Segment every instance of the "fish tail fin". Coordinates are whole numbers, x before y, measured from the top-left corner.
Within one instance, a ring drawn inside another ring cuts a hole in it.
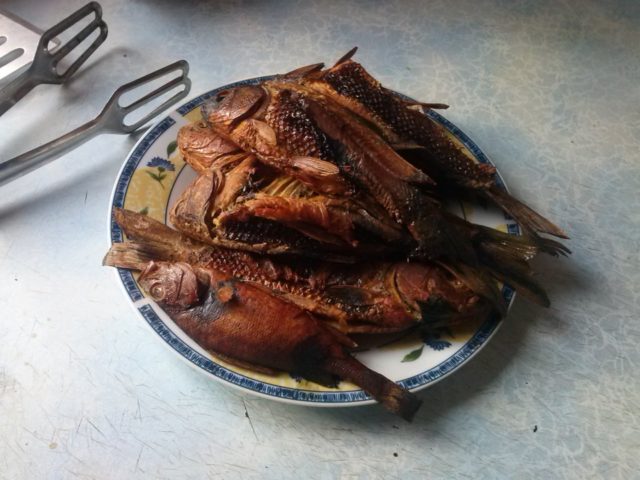
[[[154,259],[143,250],[137,248],[139,244],[132,242],[125,242],[123,243],[116,243],[112,245],[103,259],[102,265],[135,270],[143,270],[147,263]]]
[[[347,356],[332,360],[328,366],[328,370],[332,373],[359,386],[371,395],[389,411],[400,416],[410,422],[422,403],[418,397],[385,377],[369,369],[353,357],[346,355]]]
[[[143,270],[146,265],[151,261],[175,261],[180,260],[173,249],[169,246],[165,244],[152,241],[128,241],[114,244],[113,243],[103,260],[103,265],[135,270]]]
[[[131,249],[130,256],[139,255],[141,259],[147,258],[155,260],[176,261],[186,261],[210,247],[193,240],[164,224],[145,215],[128,210],[116,208],[113,213],[114,219],[127,236],[127,241],[122,244],[114,244],[112,248],[117,256],[107,254],[105,261],[113,259],[124,258],[124,250]],[[117,247],[114,245],[122,245]]]
[[[477,230],[476,242],[479,260],[492,276],[516,289],[518,293],[532,301],[546,307],[550,305],[549,299],[543,288],[532,278],[533,273],[527,261],[532,258],[540,251],[535,241],[528,237],[515,236],[485,227],[476,226]]]
[[[190,251],[197,251],[206,247],[164,224],[145,215],[125,209],[116,208],[113,215],[116,222],[122,229],[129,239],[132,239],[146,244],[153,245],[158,251],[163,250],[166,256],[170,252],[172,252],[172,258],[178,261],[183,260],[187,257]]]
[[[527,232],[527,236],[534,242],[540,251],[556,257],[560,255],[567,256],[572,253],[570,249],[561,243],[555,240],[541,236],[534,232]]]
[[[503,210],[510,215],[528,232],[541,233],[546,233],[560,238],[567,239],[569,238],[565,232],[557,226],[514,197],[504,190],[495,186],[493,186],[482,192],[499,206]]]
[[[113,215],[115,222],[118,224],[128,237],[135,239],[148,240],[153,240],[162,243],[179,243],[184,240],[183,235],[164,224],[144,214],[120,208],[115,208]]]
[[[484,298],[494,307],[501,316],[506,315],[507,309],[507,305],[493,277],[483,269],[479,268],[474,268],[461,262],[436,262],[448,271],[475,293]]]

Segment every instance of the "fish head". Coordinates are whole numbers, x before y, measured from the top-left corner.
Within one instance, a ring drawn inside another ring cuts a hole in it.
[[[267,98],[267,93],[262,87],[253,85],[248,85],[235,88],[221,92],[212,100],[203,105],[202,109],[203,117],[211,124],[232,127],[236,125],[241,121],[251,116],[262,107]]]
[[[184,126],[179,130],[177,138],[177,144],[180,151],[185,159],[199,174],[204,172],[214,164],[218,165],[233,161],[236,157],[244,152],[233,142],[211,128],[205,122],[199,122]]]
[[[138,281],[142,288],[157,302],[162,305],[180,307],[186,309],[198,303],[200,299],[198,277],[190,265],[182,262],[160,262],[150,261],[140,275]]]
[[[468,314],[481,306],[484,308],[484,302],[479,302],[481,298],[445,270],[434,265],[426,263],[399,263],[393,270],[393,283],[395,294],[402,299],[403,303],[419,314],[423,321],[434,323],[448,319],[452,319],[462,314]]]

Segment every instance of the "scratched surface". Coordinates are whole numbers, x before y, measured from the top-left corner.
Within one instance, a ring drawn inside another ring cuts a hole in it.
[[[246,77],[285,71],[302,64],[335,59],[355,44],[362,47],[358,58],[387,85],[423,100],[451,103],[447,116],[473,138],[497,164],[513,192],[568,229],[574,256],[559,261],[543,258],[536,263],[554,304],[548,311],[517,300],[506,323],[486,349],[458,373],[421,394],[425,404],[411,425],[392,417],[376,406],[333,410],[296,407],[247,396],[208,379],[174,356],[134,313],[108,270],[99,265],[107,247],[107,208],[113,180],[134,139],[114,136],[97,139],[42,170],[0,189],[0,479],[265,478],[490,478],[640,478],[640,346],[640,49],[640,8],[637,2],[556,1],[480,2],[286,2],[102,1],[110,32],[107,42],[68,87],[40,86],[0,120],[0,151],[3,159],[69,130],[94,115],[116,86],[177,58],[192,62],[193,94]],[[50,25],[85,1],[2,0],[2,6],[42,28]]]

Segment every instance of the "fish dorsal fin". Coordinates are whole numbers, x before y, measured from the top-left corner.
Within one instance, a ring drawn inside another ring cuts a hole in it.
[[[422,111],[424,109],[448,109],[450,105],[443,103],[430,103],[414,101],[406,100],[403,99],[403,102],[407,107],[412,108],[418,111]]]
[[[335,67],[349,60],[354,56],[358,49],[358,48],[359,47],[355,46],[354,47],[341,57],[334,65],[334,67]]]
[[[294,79],[303,78],[311,74],[319,71],[324,68],[324,63],[317,63],[297,68],[293,70],[282,75],[282,77],[289,79]]]

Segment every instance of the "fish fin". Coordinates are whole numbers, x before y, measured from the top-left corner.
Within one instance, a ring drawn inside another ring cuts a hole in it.
[[[461,312],[449,311],[438,312],[437,306],[434,312],[434,307],[423,302],[418,302],[422,312],[423,317],[419,325],[419,330],[426,330],[462,324],[462,323],[481,319],[486,319],[490,313],[495,312],[502,316],[506,315],[506,307],[504,313],[497,310],[490,302],[483,299],[471,307]],[[494,279],[490,279],[493,283],[497,283]]]
[[[229,364],[242,368],[269,375],[277,375],[278,371],[270,368],[244,361],[235,359],[223,354],[218,353],[214,351],[211,351],[211,354]]]
[[[421,109],[425,108],[430,109],[448,109],[450,105],[442,103],[429,103],[406,100],[403,100],[403,103],[409,107],[418,107]]]
[[[303,78],[313,73],[319,72],[324,68],[325,64],[323,63],[317,63],[313,64],[300,67],[295,69],[282,75],[283,78],[292,79],[296,79]]]
[[[322,193],[337,195],[351,195],[353,188],[343,176],[338,167],[334,164],[316,157],[302,156],[294,156],[290,158],[289,171],[290,175],[298,179],[312,188]]]
[[[327,322],[328,323],[324,323],[324,326],[328,332],[332,334],[337,341],[342,345],[348,349],[352,350],[358,348],[358,344],[345,333],[342,332],[337,326],[335,327],[331,325]]]
[[[342,357],[329,360],[326,369],[330,372],[337,375],[343,379],[350,381],[361,387],[383,405],[386,409],[410,422],[423,402],[418,397],[387,378],[369,369],[351,356],[346,355]]]
[[[185,241],[186,237],[166,225],[143,214],[120,208],[114,208],[113,218],[129,238],[138,239],[151,240],[165,244],[177,244]]]
[[[544,237],[534,232],[527,232],[527,236],[535,243],[538,248],[540,252],[543,252],[553,256],[567,256],[572,253],[570,249],[561,243],[552,239]]]
[[[133,240],[154,252],[154,260],[162,260],[183,261],[195,255],[207,251],[210,247],[202,243],[198,242],[160,222],[142,214],[128,210],[117,208],[114,211],[114,219],[126,234],[128,238]]]
[[[328,161],[316,157],[304,156],[291,156],[291,168],[303,170],[318,176],[329,177],[340,174],[339,168],[334,164]]]
[[[334,286],[325,287],[324,294],[333,301],[353,306],[366,306],[375,303],[371,296],[371,292],[364,288],[348,285],[334,285]]]
[[[477,225],[471,225],[475,232],[473,234],[473,241],[481,249],[491,249],[492,255],[507,259],[513,259],[519,261],[526,261],[530,260],[540,252],[535,240],[528,236],[519,236],[510,234],[488,227]]]
[[[517,292],[532,301],[546,307],[551,304],[545,290],[533,280],[531,268],[527,262],[539,249],[528,237],[520,237],[506,234],[484,227],[481,232],[478,247],[480,261],[495,278],[515,288]]]
[[[525,230],[540,233],[546,233],[560,238],[567,239],[569,238],[565,232],[557,226],[514,197],[504,190],[495,186],[482,191],[502,209],[516,220]]]
[[[360,159],[370,175],[375,176],[378,181],[386,179],[404,182],[419,185],[430,185],[435,183],[426,173],[410,164],[396,152],[378,135],[369,128],[356,120],[342,109],[309,99],[309,112],[311,117],[322,131],[349,156]]]
[[[225,186],[225,178],[219,169],[212,168],[195,179],[181,194],[169,212],[169,218],[173,226],[191,237],[207,242],[212,238],[211,224],[213,209],[218,195]]]
[[[527,262],[539,252],[539,248],[531,237],[511,235],[488,227],[471,224],[460,219],[454,219],[461,228],[467,228],[470,232],[472,242],[476,250],[478,262],[477,267],[486,269],[488,273],[500,281],[508,284],[516,289],[521,294],[535,303],[548,307],[550,303],[547,294],[532,278],[532,272]]]
[[[545,291],[532,277],[532,272],[526,263],[513,261],[509,262],[494,261],[490,267],[488,267],[491,274],[501,281],[515,289],[519,294],[531,301],[545,307],[550,307],[550,299]]]
[[[150,261],[177,261],[181,260],[174,249],[169,245],[151,240],[143,241],[129,241],[113,244],[103,260],[103,265],[138,270],[140,270],[139,266],[144,266]]]
[[[349,60],[354,56],[358,49],[358,48],[359,47],[355,46],[345,54],[339,59],[338,59],[334,65],[334,67],[335,67]]]
[[[125,242],[121,243],[113,243],[102,262],[103,266],[109,266],[134,270],[143,270],[148,263],[154,259],[153,255],[140,244],[136,242]]]
[[[501,316],[506,315],[507,310],[507,306],[495,280],[488,273],[481,269],[471,267],[460,262],[444,262],[438,261],[437,263],[466,285],[470,290],[484,298],[493,305]]]

